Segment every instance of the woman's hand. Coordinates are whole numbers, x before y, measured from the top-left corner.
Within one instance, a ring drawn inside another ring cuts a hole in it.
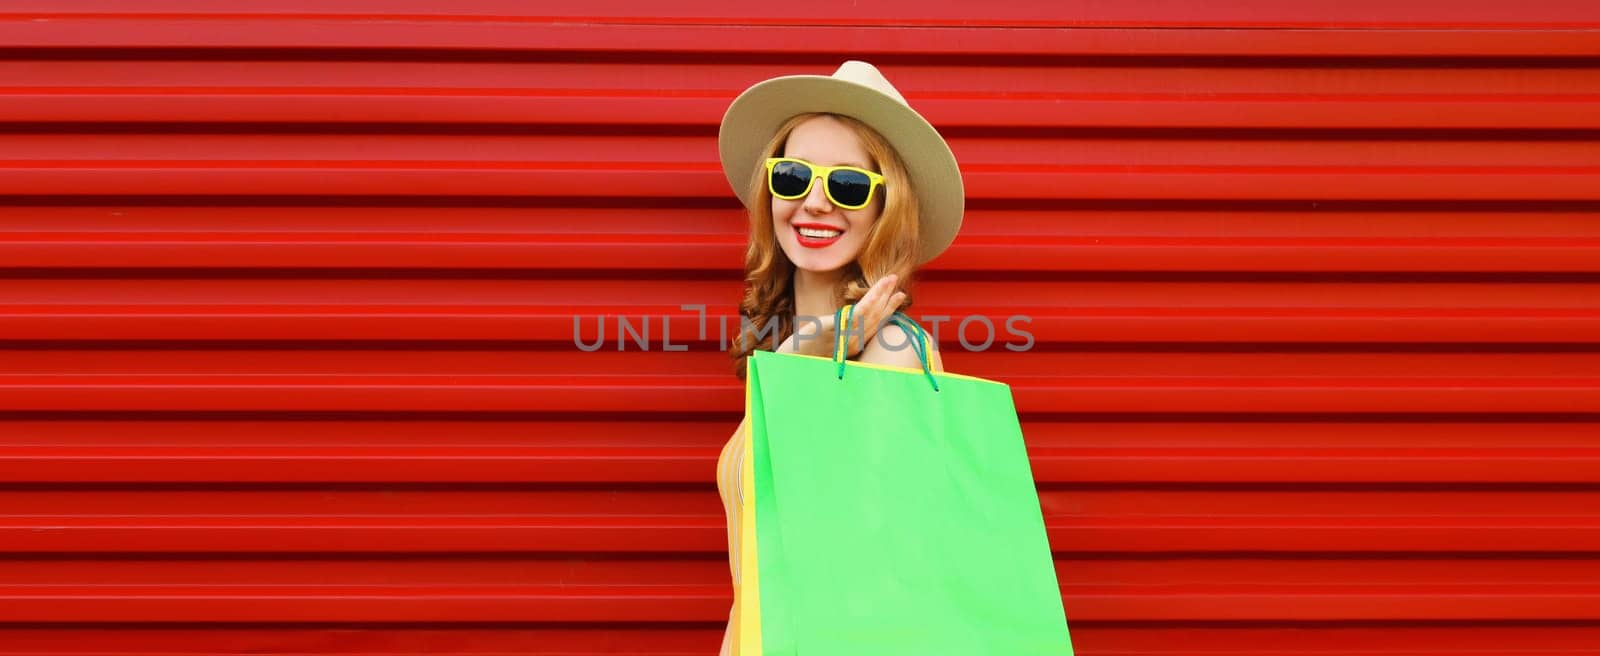
[[[848,332],[845,359],[853,357],[860,353],[875,336],[879,329],[904,301],[906,294],[894,290],[898,280],[897,275],[891,274],[877,280],[861,299],[857,301],[848,319],[852,327]],[[820,325],[815,334],[808,332],[801,335],[811,324],[807,321],[796,327],[796,331],[780,350],[784,350],[822,357],[833,357],[838,334],[834,314],[816,318]]]

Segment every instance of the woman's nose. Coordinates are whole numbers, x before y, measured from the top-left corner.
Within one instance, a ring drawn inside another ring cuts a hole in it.
[[[827,196],[825,187],[826,181],[819,179],[814,181],[805,201],[804,206],[808,212],[817,213],[825,213],[833,209],[831,202]]]

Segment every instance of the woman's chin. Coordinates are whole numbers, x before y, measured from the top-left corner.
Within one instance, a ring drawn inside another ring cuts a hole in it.
[[[828,273],[837,271],[844,267],[848,262],[839,258],[826,258],[811,256],[803,256],[799,258],[790,257],[796,268],[812,273]]]

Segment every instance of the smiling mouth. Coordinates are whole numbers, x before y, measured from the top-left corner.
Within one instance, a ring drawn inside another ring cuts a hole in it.
[[[809,226],[794,226],[794,230],[798,244],[808,248],[825,248],[837,242],[844,233],[842,230]]]
[[[809,227],[797,227],[797,231],[803,236],[809,237],[815,239],[831,239],[842,234],[842,231],[835,229],[825,229]]]

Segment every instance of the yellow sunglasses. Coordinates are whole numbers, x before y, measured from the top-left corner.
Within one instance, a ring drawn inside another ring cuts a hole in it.
[[[860,209],[870,203],[874,190],[884,185],[884,177],[879,173],[852,166],[821,166],[798,158],[775,157],[765,160],[770,193],[779,198],[792,200],[805,197],[819,177],[827,181],[824,186],[826,197],[835,205],[847,209]]]

